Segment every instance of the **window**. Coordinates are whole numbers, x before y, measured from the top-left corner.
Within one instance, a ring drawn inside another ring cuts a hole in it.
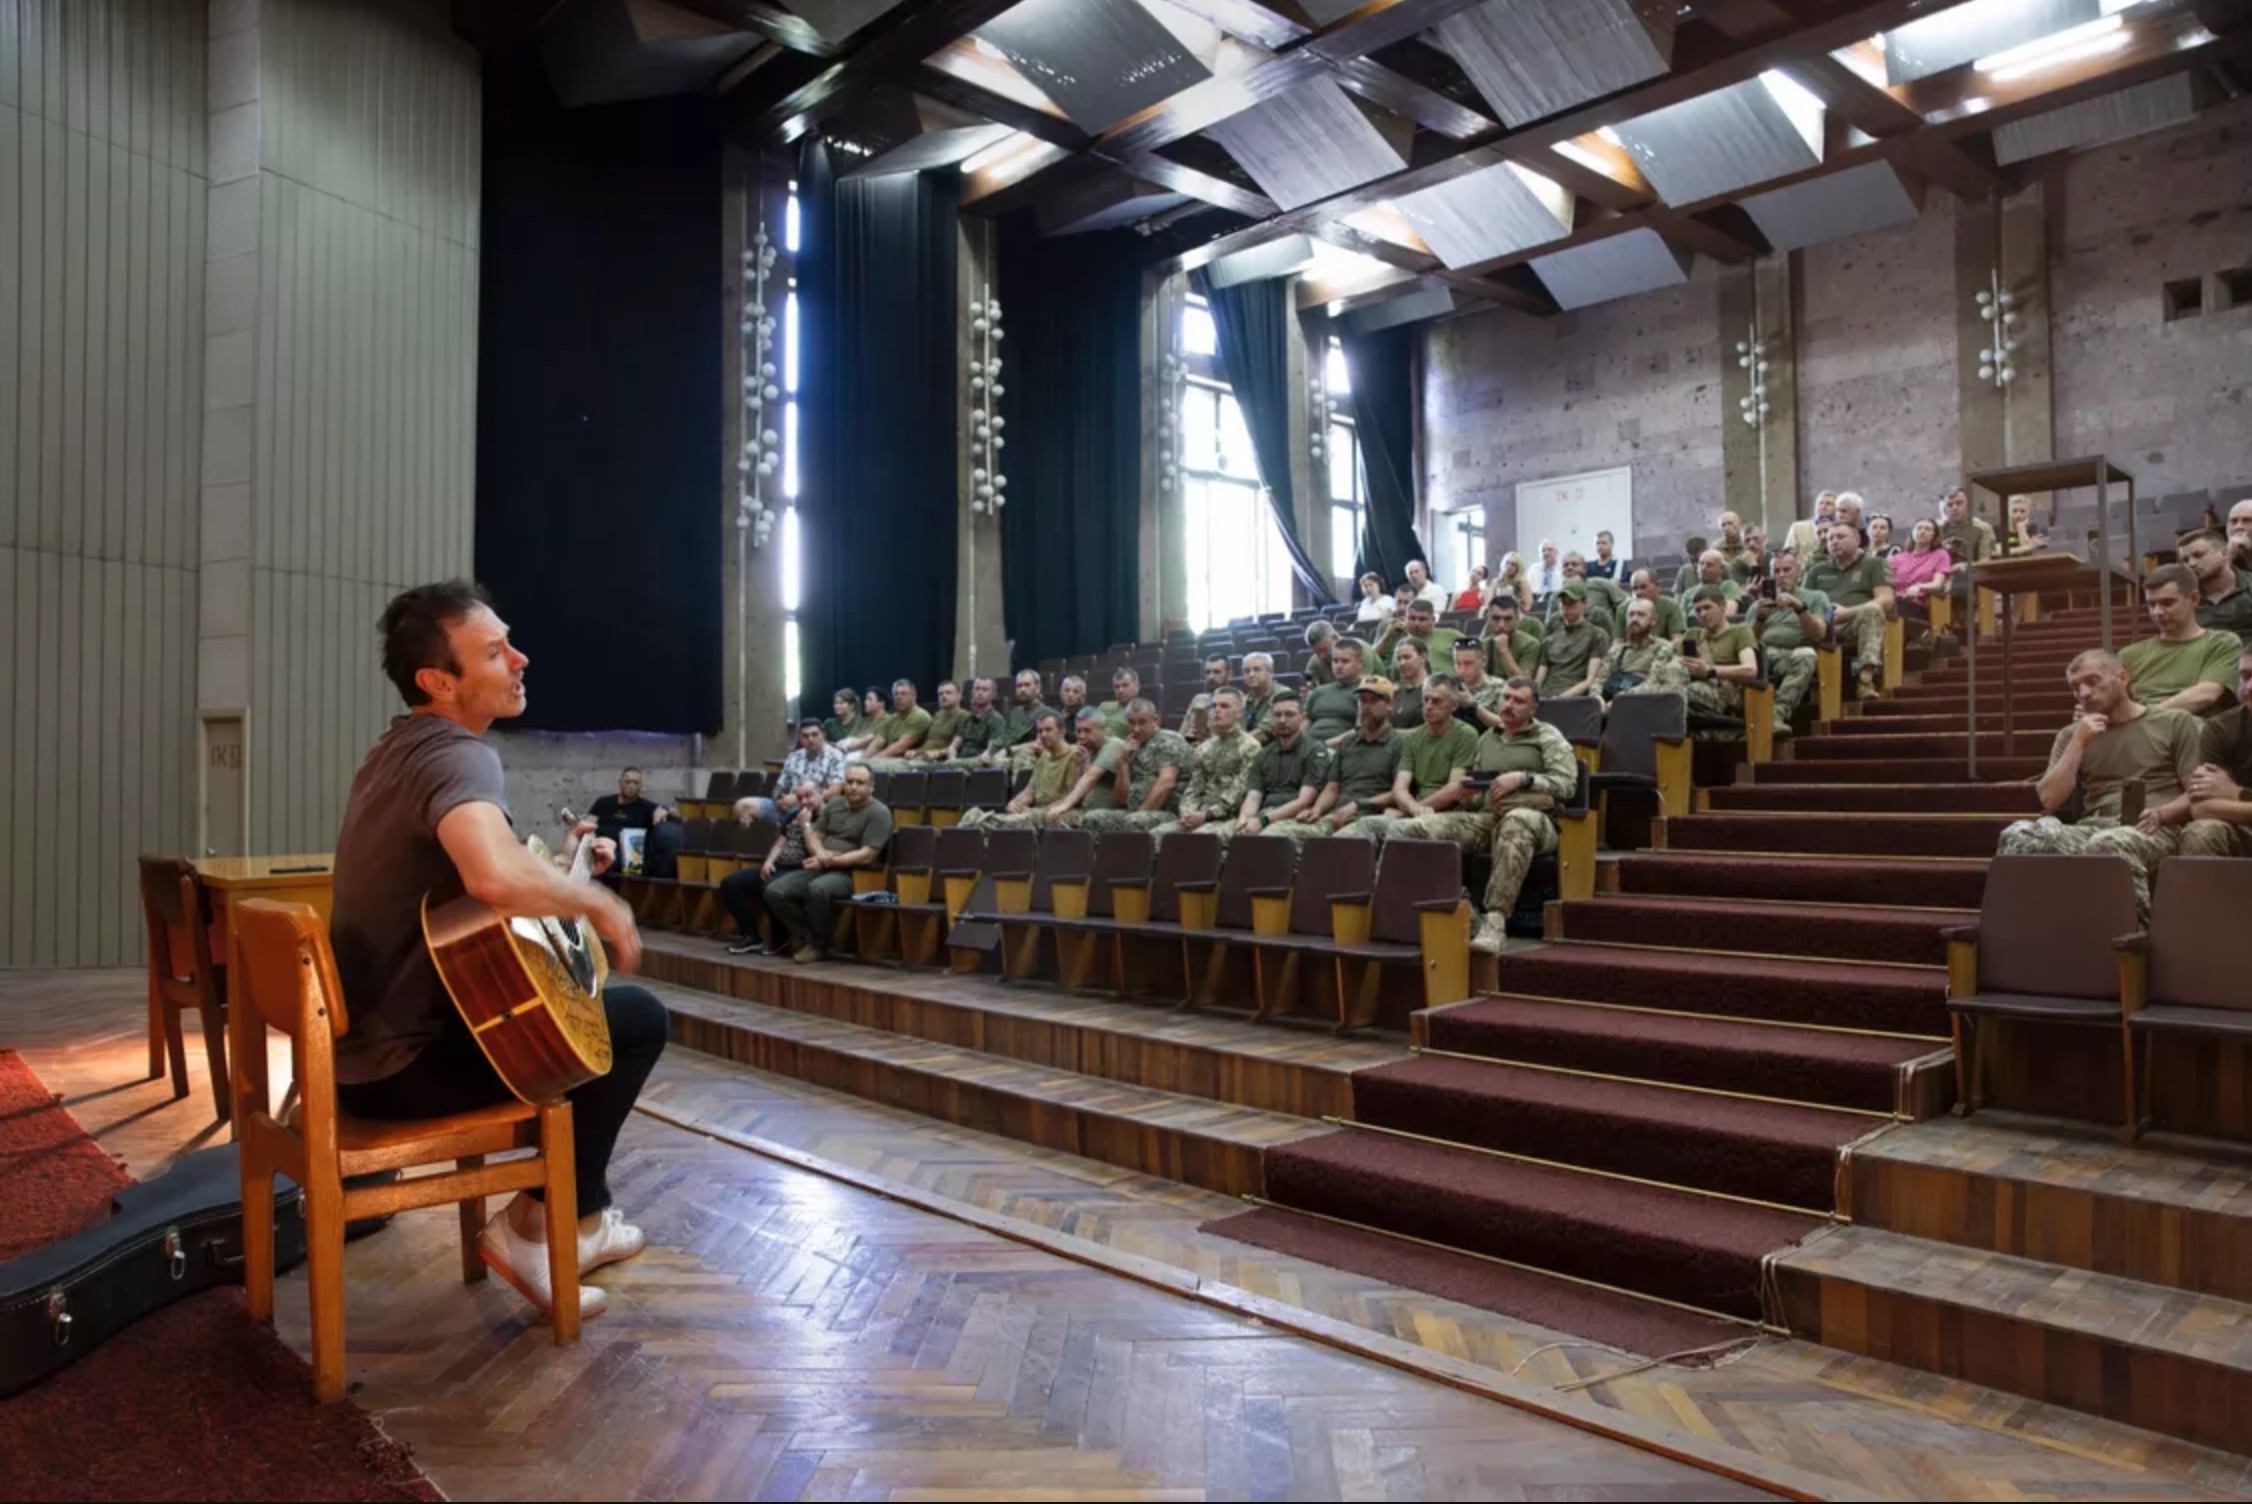
[[[796,503],[799,492],[799,311],[795,259],[800,243],[800,208],[796,182],[790,182],[786,205],[784,232],[786,286],[781,333],[783,393],[781,472],[783,503],[780,534],[783,603],[785,611],[783,642],[786,703],[796,703],[802,693],[800,628],[798,614],[801,596],[801,553],[799,515]],[[827,705],[817,702],[804,711],[818,717]]]
[[[1475,507],[1464,511],[1440,514],[1434,518],[1434,557],[1430,562],[1433,576],[1451,593],[1467,586],[1472,565],[1486,560],[1484,508]]]
[[[1345,600],[1357,599],[1357,587],[1352,585],[1366,505],[1365,476],[1355,423],[1343,400],[1350,394],[1350,373],[1339,340],[1330,339],[1324,363],[1324,384],[1328,394],[1340,407],[1329,419],[1326,446],[1331,505],[1331,556],[1328,569],[1335,580],[1346,582]]]
[[[1288,552],[1259,479],[1254,451],[1240,407],[1218,372],[1216,327],[1202,298],[1189,298],[1180,317],[1180,347],[1190,373],[1181,394],[1180,460],[1189,623],[1199,631],[1241,617],[1290,609],[1293,576]]]

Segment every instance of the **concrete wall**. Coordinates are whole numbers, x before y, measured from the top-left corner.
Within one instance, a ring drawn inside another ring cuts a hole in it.
[[[2238,101],[2175,130],[2077,156],[2049,182],[2056,455],[2106,451],[2135,473],[2145,495],[2252,481],[2252,424],[2246,421],[2247,386],[2252,384],[2252,306],[2214,311],[2215,271],[2252,264],[2252,101]],[[1544,321],[1504,311],[1468,316],[1431,328],[1423,403],[1423,495],[1434,510],[1474,501],[1487,506],[1489,547],[1513,547],[1515,483],[1628,461],[1635,466],[1638,549],[1670,552],[1683,532],[1708,528],[1722,492],[1718,354],[1741,334],[1719,329],[1712,268],[1702,262],[1691,284]],[[1916,225],[1810,248],[1798,254],[1800,471],[1802,489],[1856,489],[1896,515],[1931,503],[1964,469],[1956,269],[1959,216],[1992,212],[1932,191]],[[2206,278],[2207,313],[2169,325],[2160,318],[2161,283],[2193,275]]]
[[[194,828],[194,753],[205,212],[205,7],[182,0],[0,0],[0,705],[0,786],[9,793],[0,838],[0,966],[117,964],[140,954],[135,855],[142,850],[186,850]]]

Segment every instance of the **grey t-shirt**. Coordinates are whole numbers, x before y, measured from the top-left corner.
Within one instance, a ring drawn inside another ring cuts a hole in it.
[[[882,854],[892,834],[893,818],[886,804],[872,798],[859,810],[855,811],[841,793],[826,802],[815,822],[825,850],[832,855],[845,855],[866,846]]]
[[[464,892],[459,875],[436,834],[439,821],[461,804],[483,801],[508,814],[502,765],[496,751],[475,734],[436,714],[398,716],[364,759],[354,779],[335,849],[330,935],[351,1028],[336,1046],[336,1077],[346,1085],[381,1080],[405,1068],[444,1032],[455,1011],[425,946],[421,919],[424,896],[440,905]]]

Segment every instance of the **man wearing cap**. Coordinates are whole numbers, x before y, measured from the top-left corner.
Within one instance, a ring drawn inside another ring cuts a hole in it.
[[[1275,821],[1267,826],[1265,834],[1284,836],[1300,844],[1308,837],[1332,835],[1366,815],[1388,810],[1399,768],[1403,738],[1392,727],[1394,685],[1383,677],[1364,677],[1357,688],[1359,721],[1346,740],[1331,752],[1325,782],[1311,809],[1297,819]]]
[[[1627,594],[1613,581],[1587,578],[1585,557],[1576,551],[1565,554],[1562,566],[1563,584],[1560,590],[1578,584],[1585,589],[1585,608],[1588,619],[1607,634],[1615,637]],[[1560,593],[1550,599],[1546,626],[1553,626],[1560,617]]]
[[[1459,680],[1450,675],[1435,675],[1426,683],[1421,708],[1424,723],[1402,738],[1399,768],[1395,776],[1391,812],[1366,814],[1342,831],[1380,844],[1394,835],[1403,834],[1421,817],[1463,809],[1470,795],[1465,782],[1478,745],[1478,732],[1455,712],[1465,702]]]
[[[1560,621],[1544,635],[1533,680],[1537,691],[1544,698],[1566,698],[1588,695],[1601,682],[1611,644],[1610,635],[1585,618],[1587,585],[1576,580],[1559,590]]]

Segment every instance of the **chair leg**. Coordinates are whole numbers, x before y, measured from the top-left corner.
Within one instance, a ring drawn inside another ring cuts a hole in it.
[[[1972,1112],[1969,1062],[1969,1027],[1963,1015],[1958,1013],[1951,1016],[1951,1030],[1953,1038],[1957,1099],[1954,1110],[1956,1116],[1967,1116]]]
[[[168,1010],[154,975],[153,968],[147,986],[147,1022],[149,1055],[147,1078],[153,1080],[164,1076],[166,1068],[166,1036],[165,1021]]]
[[[240,1186],[246,1310],[255,1321],[270,1322],[273,1316],[275,1269],[275,1199],[272,1173],[264,1168],[252,1168],[248,1150],[242,1152]]]
[[[487,1278],[488,1268],[479,1251],[479,1238],[488,1219],[487,1199],[481,1196],[466,1199],[458,1205],[460,1244],[463,1277],[465,1284],[476,1284]],[[457,1168],[466,1171],[482,1167],[486,1163],[483,1155],[462,1156],[457,1162]]]
[[[198,1008],[214,1099],[217,1120],[223,1124],[231,1121],[231,1091],[226,1049],[226,1032],[223,1009],[218,1005],[206,1005]]]
[[[552,1295],[552,1319],[557,1346],[578,1342],[581,1323],[577,1245],[578,1223],[572,1112],[568,1102],[540,1109],[542,1158],[546,1168],[544,1208]]]
[[[190,1095],[183,1031],[180,1008],[167,1003],[164,1008],[164,1034],[173,1089],[172,1096],[175,1101]]]
[[[325,1404],[343,1398],[345,1391],[345,1335],[343,1270],[344,1222],[341,1185],[330,1166],[326,1174],[316,1171],[309,1177],[314,1183],[305,1188],[308,1285],[311,1316],[311,1345],[316,1400]]]

